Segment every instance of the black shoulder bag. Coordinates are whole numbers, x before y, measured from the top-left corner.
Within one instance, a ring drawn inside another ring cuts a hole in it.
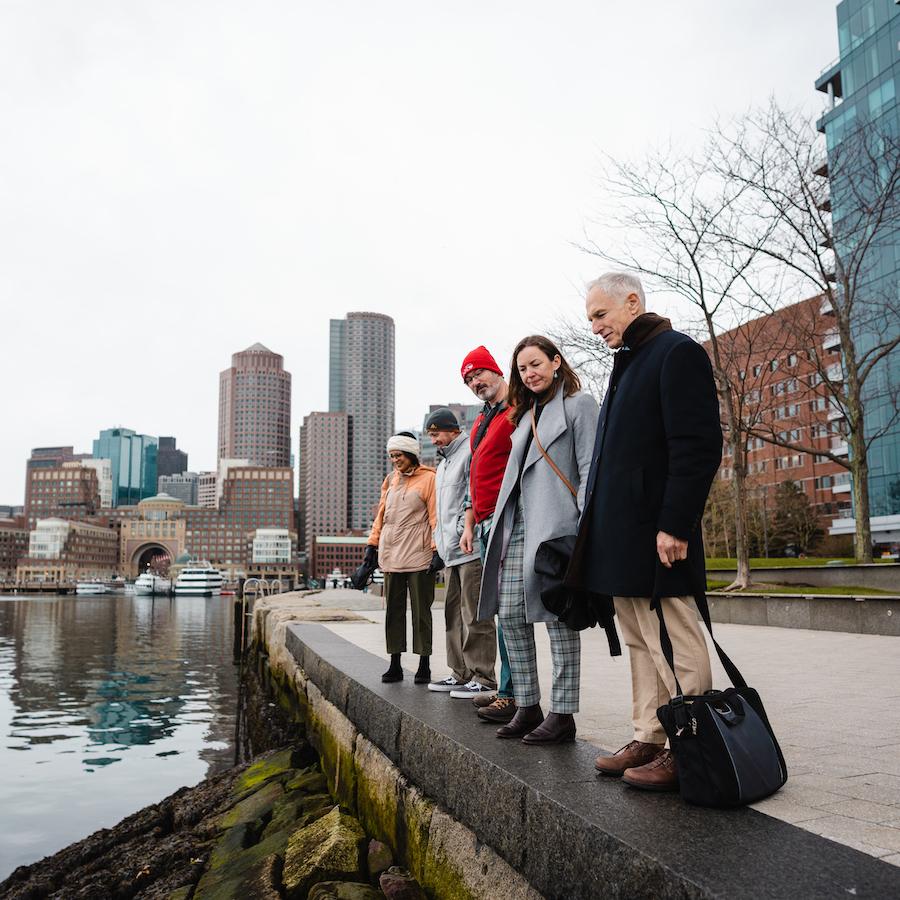
[[[684,696],[676,674],[676,696],[667,704],[658,708],[657,715],[668,736],[678,772],[680,792],[684,800],[695,805],[711,807],[737,807],[758,801],[778,791],[788,779],[785,762],[757,691],[747,685],[742,675],[715,640],[705,592],[701,590],[695,597],[698,609],[711,636],[718,656],[733,686],[722,691],[712,690],[698,696]],[[672,644],[666,628],[661,601],[657,596],[653,601],[659,619],[662,650],[669,665],[675,674]]]

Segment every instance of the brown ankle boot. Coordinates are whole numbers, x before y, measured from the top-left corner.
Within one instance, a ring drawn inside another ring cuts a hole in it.
[[[540,725],[522,738],[522,742],[529,745],[546,744],[557,744],[574,741],[576,733],[576,728],[573,715],[550,712]]]
[[[497,730],[496,735],[500,738],[521,738],[542,723],[544,717],[539,704],[526,707],[518,707],[514,716],[510,722]]]
[[[628,769],[642,766],[650,762],[664,749],[662,744],[655,744],[633,740],[612,755],[602,754],[595,759],[595,769],[603,775],[619,777]]]

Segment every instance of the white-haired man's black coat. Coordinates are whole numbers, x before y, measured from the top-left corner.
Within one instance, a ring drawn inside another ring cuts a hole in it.
[[[601,594],[628,597],[660,597],[693,595],[705,589],[705,562],[700,523],[708,493],[721,459],[722,441],[717,394],[710,361],[704,348],[682,333],[672,330],[668,320],[647,312],[633,321],[623,335],[625,346],[616,353],[612,376],[599,418],[592,465],[588,479],[584,509],[566,583]],[[657,562],[656,537],[660,530],[688,542],[687,560],[666,568]]]

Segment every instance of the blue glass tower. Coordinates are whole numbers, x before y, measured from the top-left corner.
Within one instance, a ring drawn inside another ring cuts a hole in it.
[[[832,212],[836,250],[849,249],[855,237],[849,224],[859,213],[852,206],[861,202],[859,185],[851,185],[849,167],[833,165],[845,143],[865,132],[897,141],[900,134],[900,4],[896,0],[844,0],[836,6],[840,57],[817,78],[815,87],[829,96],[829,107],[816,125],[825,135],[828,154]],[[873,441],[869,453],[869,489],[873,542],[885,544],[900,542],[900,421],[893,421],[896,406],[891,398],[900,384],[900,347],[896,349],[876,367],[863,389],[867,437],[885,431]],[[866,257],[866,264],[856,288],[859,300],[896,309],[900,296],[900,222],[894,221],[881,229]],[[900,317],[895,316],[885,332],[882,325],[877,334],[862,314],[853,327],[858,356],[900,333]]]
[[[112,428],[100,432],[99,438],[93,441],[92,456],[96,459],[110,459],[112,474],[112,507],[137,504],[141,499],[157,495],[157,465],[158,441],[156,437],[138,434],[127,428]]]

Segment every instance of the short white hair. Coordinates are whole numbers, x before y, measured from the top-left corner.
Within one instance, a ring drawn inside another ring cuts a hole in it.
[[[623,303],[630,294],[636,294],[639,299],[642,308],[646,310],[646,300],[642,283],[638,277],[626,272],[617,272],[613,271],[605,273],[587,285],[587,293],[590,293],[593,289],[598,288],[605,294]]]

